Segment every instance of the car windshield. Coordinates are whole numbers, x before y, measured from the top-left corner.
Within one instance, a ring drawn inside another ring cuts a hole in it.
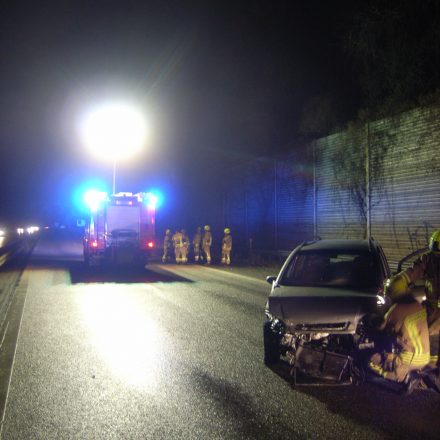
[[[348,288],[362,290],[370,290],[377,285],[377,271],[375,262],[371,253],[367,253],[344,251],[312,251],[302,250],[296,254],[290,262],[282,277],[281,284],[285,285],[300,286],[311,286]]]

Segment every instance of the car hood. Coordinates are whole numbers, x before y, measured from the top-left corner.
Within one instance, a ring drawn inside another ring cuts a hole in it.
[[[337,289],[329,287],[278,286],[273,288],[267,303],[268,312],[274,317],[281,319],[287,326],[289,330],[302,333],[318,332],[333,333],[354,333],[359,321],[364,315],[375,311],[377,307],[377,299],[375,294],[353,290]]]

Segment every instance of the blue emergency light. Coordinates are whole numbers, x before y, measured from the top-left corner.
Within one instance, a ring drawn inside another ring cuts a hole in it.
[[[106,192],[104,192],[92,189],[93,190],[88,190],[84,195],[84,201],[89,208],[92,212],[96,212],[98,210],[102,203],[108,200],[108,196]]]
[[[157,205],[158,201],[158,197],[154,194],[150,192],[149,192],[145,194],[145,199],[144,199],[147,204],[148,208],[153,209],[155,209]]]
[[[153,209],[157,208],[161,206],[163,201],[163,196],[161,192],[154,189],[144,193],[144,202],[147,204],[148,208]]]

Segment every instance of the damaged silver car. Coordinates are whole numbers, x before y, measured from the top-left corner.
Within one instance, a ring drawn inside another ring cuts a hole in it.
[[[368,350],[372,346],[366,327],[366,322],[370,317],[380,313],[384,303],[383,292],[384,284],[390,276],[390,269],[382,249],[373,239],[368,240],[319,240],[302,244],[295,249],[286,260],[278,276],[267,276],[267,281],[273,285],[266,305],[264,331],[264,360],[267,366],[275,366],[283,357],[290,365],[295,381],[298,373],[316,379],[338,383],[352,383],[360,380],[360,372],[357,361],[363,350]]]

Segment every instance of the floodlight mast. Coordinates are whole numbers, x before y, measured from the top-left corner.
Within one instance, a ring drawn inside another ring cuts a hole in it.
[[[112,185],[112,194],[115,195],[116,193],[116,163],[117,161],[115,157],[113,160],[113,168]]]

